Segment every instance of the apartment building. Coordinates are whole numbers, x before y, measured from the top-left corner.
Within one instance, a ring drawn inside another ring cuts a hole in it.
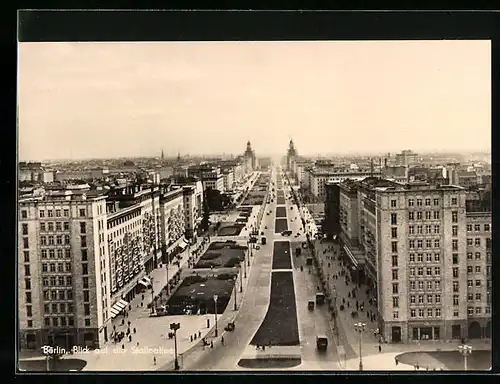
[[[231,168],[227,168],[222,171],[223,179],[223,187],[224,191],[232,191],[234,187],[234,174],[232,169]]]
[[[488,289],[492,284],[488,280],[488,261],[491,244],[489,232],[491,224],[491,212],[466,212],[466,190],[457,186],[434,186],[425,184],[403,185],[381,179],[369,178],[359,182],[345,182],[340,184],[340,204],[339,215],[343,253],[356,269],[355,277],[372,285],[377,294],[379,327],[383,336],[390,342],[396,342],[426,339],[459,339],[463,337],[488,337],[491,324]],[[478,229],[473,236],[468,235],[467,229]]]
[[[36,349],[46,344],[63,346],[78,345],[97,346],[107,338],[105,323],[110,311],[110,276],[108,258],[106,230],[106,205],[104,196],[88,192],[65,191],[19,201],[18,264],[18,292],[19,338],[21,349]]]
[[[162,262],[165,263],[169,260],[168,255],[170,255],[177,246],[182,246],[185,241],[185,228],[184,197],[182,188],[178,188],[170,191],[162,191],[160,199],[161,225]]]
[[[203,188],[201,182],[197,181],[194,185],[183,186],[183,204],[184,208],[185,230],[185,235],[188,240],[196,241],[196,237],[199,230],[199,226],[202,220],[203,206]]]

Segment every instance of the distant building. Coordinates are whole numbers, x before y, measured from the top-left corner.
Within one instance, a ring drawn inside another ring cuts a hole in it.
[[[417,163],[418,161],[418,154],[415,153],[410,150],[404,150],[400,153],[395,155],[395,159],[396,165],[401,166],[409,166]]]
[[[196,177],[202,180],[203,185],[203,189],[210,188],[220,191],[222,194],[225,190],[224,185],[224,177],[219,166],[214,166],[206,164],[200,164],[202,165],[190,166],[188,170],[188,177]]]
[[[243,156],[245,161],[246,169],[246,173],[252,172],[252,171],[256,170],[257,166],[257,162],[255,154],[256,153],[252,150],[250,140],[249,142],[248,140],[247,145],[245,152]]]

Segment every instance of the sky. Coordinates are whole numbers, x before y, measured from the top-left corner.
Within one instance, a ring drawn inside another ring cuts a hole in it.
[[[19,43],[18,51],[19,160],[159,156],[163,148],[166,157],[181,154],[243,153],[249,139],[257,155],[284,154],[291,138],[300,155],[400,152],[403,148],[418,151],[491,151],[491,61],[489,41],[391,41],[303,42],[180,42],[140,43]]]

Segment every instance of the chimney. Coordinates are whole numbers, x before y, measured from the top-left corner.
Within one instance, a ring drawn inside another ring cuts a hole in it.
[[[388,160],[386,157],[384,160],[384,167],[387,168],[387,164]]]

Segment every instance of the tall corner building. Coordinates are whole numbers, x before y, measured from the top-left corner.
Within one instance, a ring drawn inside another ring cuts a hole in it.
[[[341,231],[342,255],[353,265],[353,279],[364,281],[372,287],[378,301],[378,324],[381,334],[390,342],[407,342],[424,339],[437,340],[446,340],[466,338],[490,338],[491,332],[491,210],[483,209],[471,210],[467,204],[468,194],[464,188],[450,185],[436,186],[423,184],[402,185],[382,179],[368,178],[361,181],[346,181],[340,184],[339,220]]]
[[[19,333],[21,346],[32,348],[47,344],[56,345],[87,345],[98,344],[103,335],[102,328],[108,316],[111,302],[110,273],[108,259],[106,205],[105,196],[91,196],[66,193],[43,198],[27,199],[19,202],[19,218],[18,241],[19,253],[18,291]]]

